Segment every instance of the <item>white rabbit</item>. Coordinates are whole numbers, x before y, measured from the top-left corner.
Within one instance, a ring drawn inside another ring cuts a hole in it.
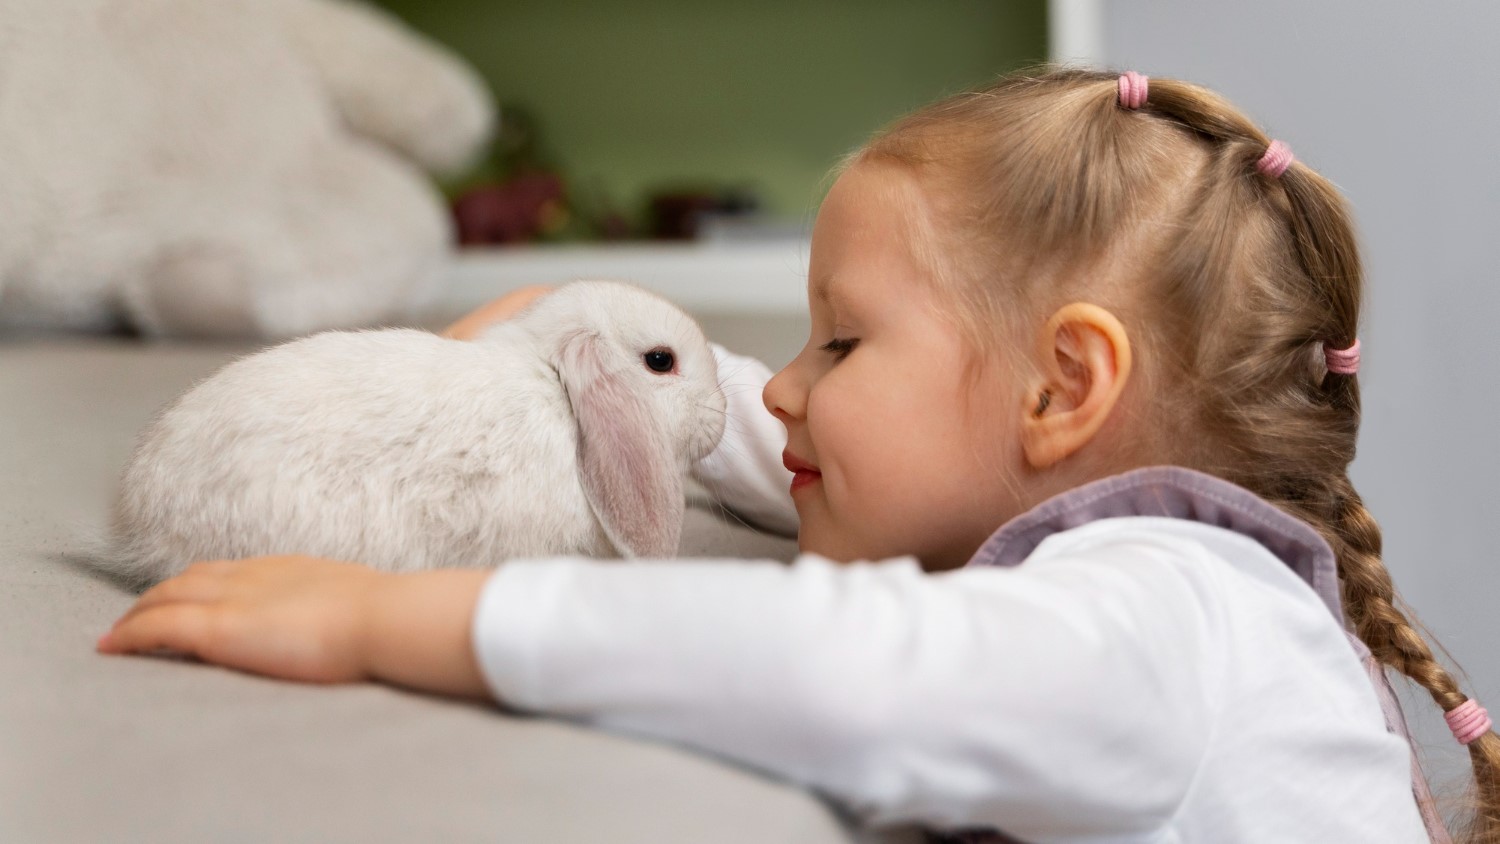
[[[275,554],[305,554],[360,562],[386,571],[492,566],[509,557],[567,554],[665,557],[677,554],[684,513],[683,474],[723,436],[725,402],[710,349],[699,325],[671,302],[633,285],[609,280],[567,283],[467,342],[415,330],[327,331],[233,361],[168,406],[142,433],[123,479],[114,514],[113,550],[105,567],[139,585],[176,575],[192,561]]]

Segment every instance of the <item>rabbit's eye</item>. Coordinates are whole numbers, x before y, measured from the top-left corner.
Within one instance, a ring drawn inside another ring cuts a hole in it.
[[[655,349],[644,354],[643,358],[647,366],[653,371],[664,373],[672,370],[675,362],[674,356],[669,350]]]

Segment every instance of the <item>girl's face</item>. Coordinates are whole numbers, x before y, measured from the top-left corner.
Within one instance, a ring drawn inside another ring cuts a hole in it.
[[[791,493],[800,518],[799,547],[842,562],[914,554],[929,572],[963,565],[986,537],[1021,508],[1007,479],[1016,476],[1023,458],[1016,436],[1021,399],[1001,362],[988,360],[964,410],[963,347],[955,330],[944,320],[912,249],[906,215],[926,212],[914,177],[901,167],[865,162],[846,170],[825,198],[813,230],[809,274],[810,339],[799,355],[765,386],[763,403],[788,429],[787,459],[815,467],[817,474],[799,474]]]

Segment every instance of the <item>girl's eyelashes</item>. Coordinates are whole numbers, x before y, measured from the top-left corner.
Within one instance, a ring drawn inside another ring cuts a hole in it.
[[[858,338],[845,338],[847,339],[833,338],[818,348],[823,351],[833,352],[836,353],[835,361],[841,360],[849,354],[858,342]]]

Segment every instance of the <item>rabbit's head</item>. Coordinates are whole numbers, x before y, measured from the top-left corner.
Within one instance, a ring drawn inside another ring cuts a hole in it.
[[[725,397],[719,387],[715,360],[699,324],[680,308],[654,293],[626,282],[589,280],[569,283],[539,299],[515,317],[515,323],[538,340],[540,349],[557,372],[577,420],[582,484],[596,516],[622,556],[669,557],[677,553],[684,513],[683,478],[692,462],[706,456],[719,442],[725,426]]]

